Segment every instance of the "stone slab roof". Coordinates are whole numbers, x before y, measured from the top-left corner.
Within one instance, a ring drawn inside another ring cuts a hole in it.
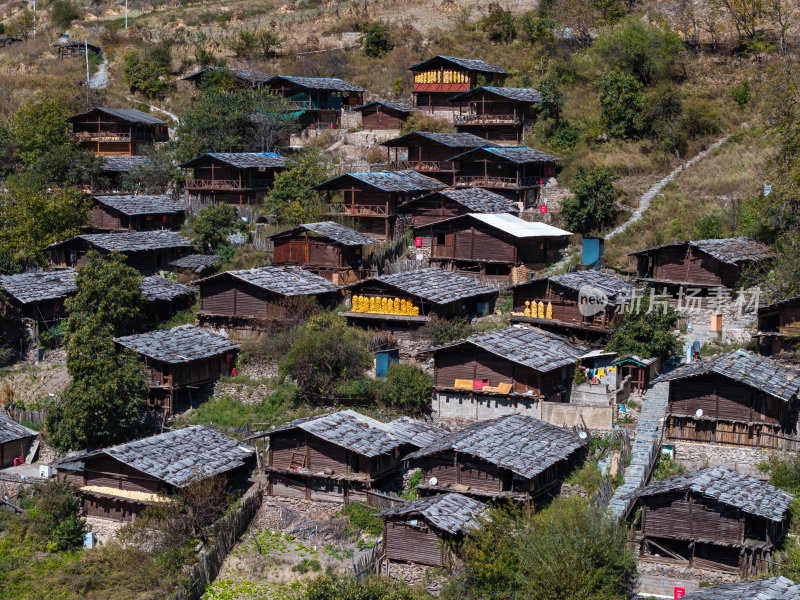
[[[426,352],[435,352],[464,345],[471,345],[512,362],[526,366],[541,372],[548,372],[565,366],[572,365],[587,352],[588,348],[563,336],[536,328],[523,325],[513,325],[508,327],[477,334],[470,337],[427,349]]]
[[[176,430],[104,449],[103,453],[139,471],[179,488],[187,486],[196,478],[205,478],[222,474],[245,465],[247,460],[254,456],[255,449],[208,426],[194,426]]]
[[[0,287],[22,304],[64,298],[75,292],[75,285],[76,269],[70,268],[46,272],[26,273],[0,276]]]
[[[413,71],[424,70],[429,66],[441,61],[452,64],[465,70],[486,73],[508,74],[508,72],[500,68],[487,63],[484,60],[453,57],[442,55],[437,55],[410,67],[409,70]]]
[[[684,596],[684,600],[800,600],[800,585],[783,576],[745,582],[727,583],[701,589]]]
[[[197,291],[192,287],[161,276],[150,276],[142,278],[141,285],[144,296],[147,301],[169,301],[184,296],[189,296],[193,297]]]
[[[391,101],[377,100],[352,109],[355,111],[361,111],[366,108],[376,105],[383,106],[404,113],[410,113],[414,112],[418,109],[404,103]]]
[[[220,67],[208,67],[182,78],[182,80],[186,80],[196,82],[201,80],[207,72],[217,71],[230,73],[236,79],[247,83],[253,87],[255,87],[269,80],[271,76],[263,72],[255,70],[235,69]]]
[[[453,161],[457,161],[466,160],[480,154],[488,154],[501,160],[510,162],[516,164],[528,164],[546,162],[553,162],[560,161],[560,158],[532,148],[524,146],[509,147],[489,146],[485,144],[482,147],[469,150],[448,160]]]
[[[10,442],[31,437],[36,437],[39,433],[21,425],[9,417],[4,412],[0,412],[0,444],[4,444]]]
[[[739,509],[746,513],[762,517],[774,521],[781,521],[787,516],[790,503],[794,496],[763,481],[737,472],[726,467],[718,466],[668,478],[651,484],[630,494],[628,498],[640,498],[675,492],[689,491],[702,496]]]
[[[657,378],[653,382],[678,380],[707,374],[714,373],[744,384],[788,402],[796,401],[800,387],[800,370],[788,366],[778,361],[742,350],[711,356],[682,366]]]
[[[115,342],[140,354],[159,361],[172,364],[187,363],[192,361],[220,355],[230,351],[239,349],[240,345],[233,342],[223,336],[191,324],[187,324],[169,329],[156,330],[145,333],[113,338]]]
[[[278,75],[269,79],[267,84],[271,86],[278,83],[281,80],[286,81],[298,86],[311,90],[316,90],[336,92],[362,92],[366,91],[364,88],[338,78],[305,77]]]
[[[105,172],[129,172],[136,168],[148,165],[151,163],[150,159],[145,156],[107,156],[102,158],[103,162],[101,170]]]
[[[205,267],[210,267],[220,262],[220,258],[214,255],[191,254],[175,260],[169,263],[169,266],[177,268],[184,268],[195,269]]]
[[[485,504],[469,497],[454,493],[426,497],[413,501],[399,504],[382,512],[378,516],[386,520],[391,519],[401,519],[406,520],[410,517],[419,517],[436,528],[453,535],[464,535],[480,526],[487,509]]]
[[[478,148],[488,146],[495,146],[496,144],[488,141],[484,138],[468,133],[440,133],[420,131],[414,131],[381,143],[382,146],[391,147],[404,147],[408,145],[410,141],[416,138],[423,138],[442,146],[458,149],[467,148]]]
[[[89,115],[96,111],[101,112],[109,116],[115,117],[129,123],[151,125],[166,125],[166,122],[141,111],[134,109],[119,109],[104,107],[97,107],[89,111],[69,118],[68,121],[71,122],[79,121],[81,118]]]
[[[399,272],[395,274],[381,276],[365,280],[353,286],[354,287],[371,282],[376,281],[411,295],[436,304],[446,304],[460,300],[485,295],[496,295],[498,290],[480,282],[445,270],[433,268]]]
[[[630,253],[629,255],[647,254],[661,249],[688,245],[701,251],[726,264],[737,264],[741,262],[756,261],[762,261],[773,257],[774,253],[769,245],[744,237],[688,241],[662,245]]]
[[[422,174],[414,170],[367,172],[359,173],[347,173],[339,176],[315,186],[316,190],[335,189],[338,183],[350,179],[354,179],[381,191],[390,192],[417,192],[441,189],[447,186],[437,180]]]
[[[72,239],[81,239],[96,247],[110,252],[115,250],[123,253],[127,252],[148,251],[173,248],[191,248],[191,242],[177,233],[172,231],[154,230],[155,231],[88,234],[83,234]]]
[[[185,208],[182,203],[167,195],[96,195],[92,198],[102,205],[107,206],[129,216],[153,214],[178,213],[185,212]]]
[[[236,168],[262,168],[277,169],[284,168],[286,160],[283,156],[274,152],[227,153],[223,153],[216,152],[202,155],[179,165],[180,168],[190,168],[202,163],[207,157],[211,157]]]
[[[312,232],[325,239],[347,246],[356,246],[367,245],[376,243],[376,240],[350,228],[332,221],[324,221],[326,222],[309,223],[301,224],[293,228],[268,236],[272,239],[290,236],[303,231],[307,231]]]
[[[295,420],[284,425],[253,437],[261,437],[294,429],[300,429],[323,440],[364,456],[373,457],[391,452],[402,445],[412,445],[419,448],[446,435],[444,431],[424,422],[415,422],[408,418],[387,423],[382,422],[352,410],[343,410],[334,413]]]
[[[515,414],[471,424],[463,430],[451,434],[432,445],[410,454],[406,459],[413,460],[438,453],[453,451],[477,457],[501,468],[509,469],[522,477],[530,479],[554,465],[569,458],[587,443],[574,431],[547,423],[529,416]]]
[[[479,96],[485,93],[519,102],[537,103],[543,101],[539,91],[531,88],[516,88],[483,86],[461,93],[450,98],[450,102],[459,102],[475,96]]]
[[[627,281],[614,274],[596,270],[581,270],[550,277],[549,281],[571,290],[578,292],[585,286],[590,286],[598,289],[605,293],[611,306],[616,306],[624,295],[633,293],[637,288],[635,284]],[[523,282],[509,287],[513,289],[523,288],[542,282],[542,279]]]
[[[518,205],[499,194],[482,188],[462,188],[460,189],[445,189],[423,197],[410,200],[402,204],[401,208],[406,208],[418,203],[419,201],[434,195],[440,195],[467,208],[470,213],[500,213],[519,214],[519,209]]]
[[[195,282],[199,284],[215,279],[226,276],[232,277],[277,294],[285,296],[292,296],[311,295],[335,292],[341,290],[338,286],[320,276],[296,266],[267,266],[248,270],[226,271]]]

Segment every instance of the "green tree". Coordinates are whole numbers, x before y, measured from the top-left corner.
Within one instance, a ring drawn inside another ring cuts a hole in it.
[[[27,41],[33,30],[34,22],[34,17],[32,11],[25,7],[21,12],[16,15],[13,19],[9,21],[6,27],[7,34],[11,37],[16,37],[21,39]]]
[[[392,39],[389,23],[381,21],[377,21],[361,28],[361,33],[358,41],[366,55],[373,58],[381,58],[390,52],[394,47],[394,43]]]
[[[265,59],[274,58],[278,53],[283,42],[278,35],[271,31],[254,31],[240,30],[237,35],[230,44],[231,49],[238,58],[259,59]]]
[[[678,88],[670,83],[665,83],[657,88],[647,96],[646,107],[642,115],[642,124],[640,129],[654,138],[665,151],[672,153],[679,157],[686,154],[688,137],[687,122],[684,118],[682,97]]]
[[[613,137],[628,137],[636,133],[639,120],[645,104],[645,98],[642,92],[642,85],[632,76],[617,72],[612,72],[603,76],[596,84],[600,92],[600,102],[602,110],[602,124]]]
[[[632,354],[645,358],[656,357],[665,358],[678,349],[680,345],[679,340],[673,333],[677,325],[678,315],[672,308],[663,309],[656,307],[651,310],[642,306],[639,310],[627,312],[621,323],[616,326],[606,346],[607,350],[621,355]],[[642,304],[647,304],[650,300],[645,297]]]
[[[478,26],[482,31],[486,32],[490,40],[497,43],[508,43],[517,37],[516,20],[514,14],[509,10],[501,8],[498,4],[490,5],[490,12],[485,16],[480,18],[478,22]]]
[[[123,189],[143,194],[164,194],[183,178],[183,172],[175,166],[174,154],[171,149],[165,145],[157,148],[151,148],[144,151],[150,162],[146,164],[137,166],[123,175],[121,185]]]
[[[328,163],[320,157],[319,153],[312,151],[305,151],[288,159],[286,168],[276,175],[272,189],[265,198],[265,209],[275,216],[279,224],[286,225],[295,225],[306,222],[310,222],[317,218],[320,213],[320,193],[312,188],[317,185],[329,179],[332,174]]]
[[[36,162],[29,165],[26,174],[29,184],[40,187],[45,187],[50,185],[67,186],[87,186],[91,188],[102,187],[106,178],[102,170],[103,159],[90,152],[80,149],[74,141],[70,140],[68,142],[45,151]]]
[[[539,83],[538,90],[541,95],[541,101],[539,104],[539,114],[545,119],[552,119],[558,128],[561,117],[562,110],[565,104],[565,100],[563,95],[558,87],[556,79],[551,78],[545,78]]]
[[[56,26],[62,28],[68,28],[72,21],[78,18],[80,14],[76,6],[69,0],[55,0],[50,6],[50,15],[51,23]]]
[[[397,363],[390,366],[385,380],[379,394],[379,398],[383,404],[394,409],[398,409],[406,413],[421,414],[430,412],[431,402],[434,386],[432,377],[415,364],[401,364]]]
[[[75,236],[79,233],[79,227],[86,222],[92,204],[84,193],[75,188],[56,188],[48,190],[22,185],[17,181],[8,180],[7,191],[0,191],[0,222],[4,223],[0,230],[0,251],[5,252],[22,266],[45,265],[47,261],[47,245]]]
[[[647,85],[670,76],[678,53],[683,50],[683,45],[678,34],[671,30],[666,23],[660,25],[648,23],[639,16],[631,16],[624,20],[607,33],[600,36],[593,46],[593,50],[603,62],[611,68],[633,76],[642,84]]]
[[[562,204],[560,214],[567,228],[573,232],[585,235],[599,231],[606,227],[612,225],[618,213],[614,202],[620,193],[614,188],[613,183],[618,177],[611,167],[598,167],[588,172],[583,167],[579,167],[575,177],[575,181],[571,187],[572,193]]]
[[[17,149],[18,156],[26,166],[37,162],[47,153],[70,142],[68,135],[69,129],[68,119],[71,112],[69,105],[63,99],[52,97],[47,97],[40,100],[23,103],[10,119],[9,128],[12,137],[11,141]]]
[[[214,251],[221,245],[227,244],[228,235],[238,230],[239,221],[235,208],[227,204],[209,204],[201,209],[191,221],[193,240],[206,250]]]
[[[166,78],[169,74],[169,66],[151,54],[146,53],[142,54],[134,50],[130,50],[123,57],[123,74],[126,82],[132,92],[139,92],[147,98],[153,99],[162,97],[171,84]]]

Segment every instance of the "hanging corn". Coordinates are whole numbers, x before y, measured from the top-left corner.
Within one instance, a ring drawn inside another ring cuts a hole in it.
[[[551,319],[553,318],[553,314],[552,303],[548,301],[546,313],[546,317],[547,319]]]
[[[544,305],[542,301],[538,301],[538,318],[542,319],[545,318],[545,309]]]

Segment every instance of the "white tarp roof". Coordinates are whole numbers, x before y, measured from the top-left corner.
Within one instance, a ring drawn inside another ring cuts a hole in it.
[[[470,216],[508,234],[518,238],[535,237],[552,237],[567,236],[574,235],[570,232],[544,223],[526,221],[520,218],[510,214],[500,213],[493,213],[489,214],[481,213],[469,213]]]

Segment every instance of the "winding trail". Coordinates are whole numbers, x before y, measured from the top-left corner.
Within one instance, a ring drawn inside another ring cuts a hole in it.
[[[108,73],[107,68],[108,60],[104,55],[103,62],[98,66],[98,70],[89,78],[89,88],[94,89],[105,89],[108,84]]]
[[[174,114],[162,108],[155,106],[147,104],[148,108],[155,111],[166,115],[175,121],[176,126],[181,123],[181,119]],[[130,96],[126,98],[132,102],[141,103],[141,100],[138,100]]]

